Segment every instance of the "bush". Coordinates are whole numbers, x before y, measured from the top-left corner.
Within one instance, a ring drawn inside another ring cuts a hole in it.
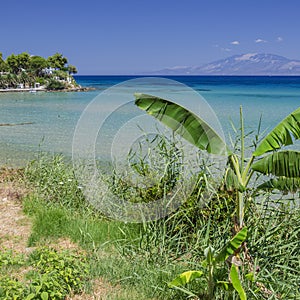
[[[48,89],[46,90],[62,90],[66,88],[65,84],[62,82],[55,80],[52,79],[48,84],[46,88]]]
[[[0,258],[3,263],[0,270],[5,271],[2,266],[15,265],[28,267],[28,271],[24,273],[24,277],[20,280],[9,275],[0,275],[0,299],[24,299],[28,300],[35,299],[40,299],[44,300],[51,299],[64,299],[70,292],[77,293],[82,292],[85,284],[88,279],[89,270],[87,261],[85,257],[79,256],[69,251],[65,251],[59,252],[50,248],[43,247],[35,250],[26,261],[18,257],[13,258],[10,252],[2,253]]]

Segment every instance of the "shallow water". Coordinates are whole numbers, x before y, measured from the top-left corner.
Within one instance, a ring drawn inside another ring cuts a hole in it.
[[[0,93],[0,124],[33,123],[28,125],[0,126],[0,156],[1,164],[23,164],[27,161],[34,158],[39,151],[54,153],[62,153],[71,157],[73,135],[78,121],[85,107],[102,91],[118,83],[134,78],[127,76],[77,76],[76,78],[79,84],[97,88],[89,92],[49,93],[43,92],[33,93]],[[239,112],[239,106],[242,105],[245,119],[246,131],[256,130],[260,116],[262,114],[262,130],[273,127],[288,114],[300,106],[300,77],[227,77],[175,76],[171,79],[181,82],[194,89],[203,96],[217,116],[223,128],[227,140],[231,129],[230,120],[231,118],[238,128]],[[111,121],[111,127],[124,117],[122,109],[117,116],[115,123]],[[160,88],[165,91],[173,88],[164,84]],[[143,92],[143,86],[137,86],[137,90]],[[106,103],[102,108],[110,104]],[[182,93],[183,97],[187,94]]]

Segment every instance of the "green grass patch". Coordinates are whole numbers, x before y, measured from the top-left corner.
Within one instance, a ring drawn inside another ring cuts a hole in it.
[[[90,254],[89,266],[91,278],[102,278],[111,284],[113,291],[106,299],[186,299],[186,295],[181,291],[168,288],[167,283],[183,272],[190,270],[204,271],[204,266],[200,263],[205,260],[204,250],[210,245],[217,251],[234,235],[232,231],[236,209],[230,194],[223,191],[216,191],[215,196],[204,205],[199,202],[196,193],[177,211],[163,219],[143,224],[127,224],[113,220],[109,220],[91,208],[85,200],[71,167],[59,156],[51,160],[43,159],[30,165],[25,172],[26,179],[34,188],[34,192],[25,198],[23,204],[25,213],[31,216],[33,222],[32,233],[29,240],[30,246],[54,242],[59,238],[68,238],[77,243]],[[296,203],[286,200],[271,201],[268,194],[263,194],[259,201],[252,197],[247,202],[245,219],[248,229],[246,245],[249,256],[241,255],[242,265],[239,269],[239,275],[248,299],[300,299],[299,281],[300,275],[300,210]],[[205,280],[201,280],[183,287],[200,296],[205,288]],[[238,299],[237,292],[219,289],[215,294],[215,299]],[[228,263],[220,267],[220,274],[224,280],[228,280]]]

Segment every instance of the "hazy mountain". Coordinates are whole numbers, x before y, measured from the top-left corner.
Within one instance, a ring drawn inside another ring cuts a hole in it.
[[[248,54],[236,55],[200,66],[192,67],[174,67],[152,72],[153,75],[300,75],[300,60],[292,60],[285,57],[271,54],[246,53]]]

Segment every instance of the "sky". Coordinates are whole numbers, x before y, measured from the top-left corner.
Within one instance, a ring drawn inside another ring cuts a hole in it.
[[[45,1],[29,0],[25,1],[9,0],[2,0],[0,6],[0,50],[3,54],[4,58],[12,53],[17,54],[23,52],[47,57],[57,52],[61,53],[68,58],[70,64],[76,65],[80,75],[97,74],[135,74],[177,66],[197,66],[233,55],[247,53],[270,53],[300,60],[300,16],[300,0],[294,0],[187,0],[183,1],[155,0],[87,0],[83,1],[57,0]]]

